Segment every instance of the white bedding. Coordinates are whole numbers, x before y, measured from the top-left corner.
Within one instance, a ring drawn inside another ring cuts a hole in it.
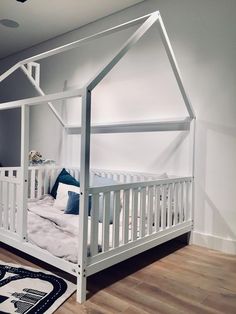
[[[29,201],[28,204],[28,240],[39,247],[48,251],[56,256],[72,262],[77,263],[78,247],[79,215],[73,215],[67,214],[53,206],[54,200],[50,195],[45,195],[41,200]],[[98,249],[100,249],[102,241],[102,223],[99,223],[98,233],[99,235],[98,242],[99,246]],[[88,255],[89,253],[91,222],[90,216],[88,219]],[[110,246],[112,246],[112,236],[109,237]],[[112,225],[110,225],[110,235],[112,235]],[[120,237],[122,233],[120,229]]]
[[[29,242],[33,243],[41,248],[46,250],[56,256],[75,263],[77,262],[78,242],[78,232],[79,216],[64,214],[64,212],[53,207],[54,199],[48,195],[44,196],[42,200],[32,201],[28,202],[28,238]]]

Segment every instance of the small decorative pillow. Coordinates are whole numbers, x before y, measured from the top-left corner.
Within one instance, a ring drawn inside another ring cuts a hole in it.
[[[77,215],[79,214],[80,204],[80,194],[76,193],[77,192],[68,191],[68,199],[66,208],[64,212],[66,214],[70,214]],[[91,196],[89,196],[89,211],[91,211]]]
[[[61,183],[74,186],[80,187],[80,182],[78,181],[73,177],[63,168],[59,175],[58,176],[54,185],[52,189],[50,194],[56,199],[57,197],[57,192],[59,184],[60,183]]]
[[[60,210],[65,210],[67,205],[68,199],[68,191],[77,192],[75,193],[80,193],[80,188],[75,186],[61,183],[59,183],[57,191],[57,196],[54,202],[53,207],[54,207]]]

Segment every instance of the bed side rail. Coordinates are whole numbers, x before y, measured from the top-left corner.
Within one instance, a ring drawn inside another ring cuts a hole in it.
[[[8,231],[12,233],[17,233],[17,221],[19,218],[19,211],[16,210],[19,208],[20,197],[19,192],[20,194],[20,180],[21,168],[17,167],[12,167],[8,168],[0,168],[0,228]]]
[[[128,183],[111,186],[89,188],[92,203],[91,216],[91,230],[88,241],[90,248],[89,264],[94,264],[104,259],[107,255],[118,254],[122,251],[125,251],[128,247],[137,246],[149,238],[154,237],[157,233],[176,228],[178,226],[186,224],[191,225],[192,217],[192,177],[178,177],[180,178],[166,179],[152,181]],[[111,222],[111,212],[113,217]],[[103,215],[101,219],[101,210]]]

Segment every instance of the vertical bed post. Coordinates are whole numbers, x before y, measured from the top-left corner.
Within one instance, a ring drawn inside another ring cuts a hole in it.
[[[18,224],[17,222],[18,232],[19,236],[22,241],[26,240],[27,236],[27,210],[28,188],[28,162],[29,140],[29,106],[24,104],[21,108],[21,172],[20,195],[20,199],[18,211]]]
[[[88,226],[88,200],[89,195],[88,191],[89,185],[90,159],[90,136],[91,114],[91,92],[86,87],[83,92],[82,99],[82,112],[81,135],[81,148],[80,171],[80,203],[79,226],[78,260],[77,283],[77,302],[82,303],[86,300],[86,285],[87,277],[86,273],[87,263],[87,248]]]
[[[192,196],[191,201],[191,206],[190,217],[192,221],[192,229],[188,234],[188,238],[187,240],[188,244],[192,244],[193,242],[194,221],[195,200],[195,151],[196,125],[196,118],[194,118],[191,122],[191,129],[190,129],[192,137],[192,144],[191,142],[192,150],[192,163],[191,167],[192,183],[191,192]]]

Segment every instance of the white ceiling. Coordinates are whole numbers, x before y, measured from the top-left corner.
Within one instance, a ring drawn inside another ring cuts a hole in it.
[[[19,51],[59,35],[82,26],[135,4],[144,1],[142,0],[29,0],[24,3],[17,2],[16,0],[0,0],[0,20],[5,19],[10,19],[15,21],[20,24],[18,28],[8,28],[0,24],[0,58],[2,58]]]

